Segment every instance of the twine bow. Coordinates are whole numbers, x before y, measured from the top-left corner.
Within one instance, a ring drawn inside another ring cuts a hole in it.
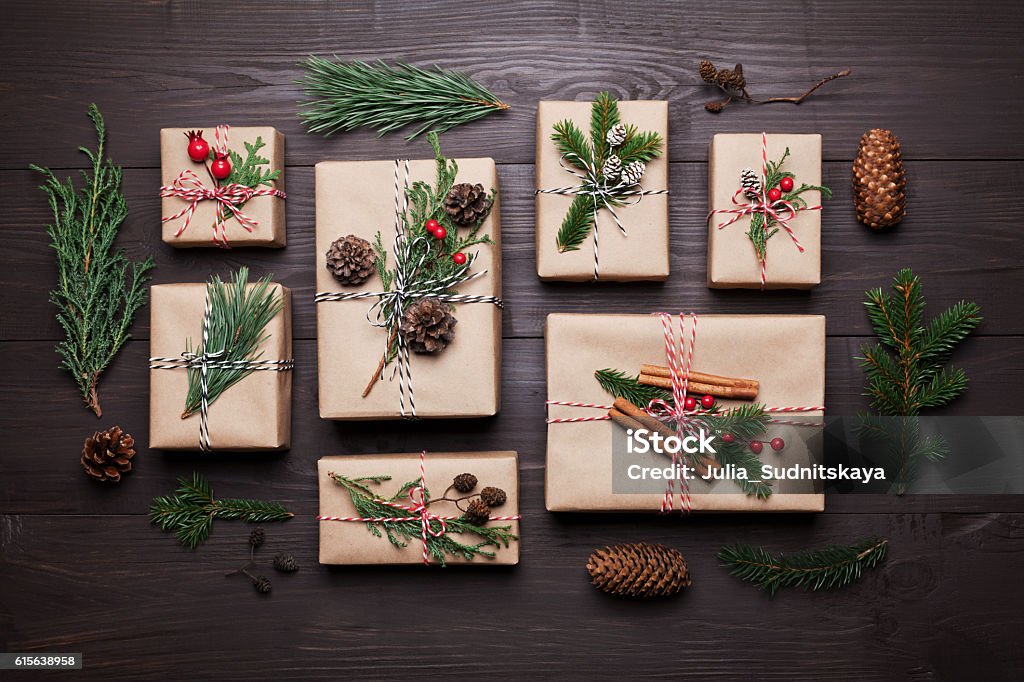
[[[202,352],[185,351],[178,357],[150,357],[149,369],[177,369],[198,370],[200,379],[200,410],[199,437],[200,449],[204,452],[210,452],[212,448],[209,433],[209,369],[241,370],[288,371],[294,368],[294,359],[280,360],[222,360],[227,350],[206,351],[209,336],[210,320],[212,311],[209,294],[205,301],[202,328]]]
[[[395,372],[398,376],[400,409],[402,417],[415,419],[416,413],[410,364],[410,351],[406,340],[399,330],[403,313],[409,301],[428,297],[451,303],[491,303],[503,309],[503,301],[496,296],[448,293],[448,290],[486,274],[486,270],[470,274],[471,259],[452,275],[417,282],[416,277],[430,253],[424,246],[427,242],[423,236],[411,240],[405,232],[403,218],[408,209],[409,161],[395,160],[395,207],[396,233],[392,249],[396,264],[393,290],[377,292],[319,292],[314,296],[315,303],[372,298],[378,299],[367,311],[366,316],[370,325],[388,330],[384,354],[390,353],[392,337],[397,345]],[[412,256],[418,249],[422,253],[417,259]]]
[[[588,196],[593,199],[593,214],[594,280],[599,279],[599,213],[602,208],[607,209],[622,235],[628,238],[628,232],[615,210],[616,206],[629,206],[637,204],[647,195],[667,195],[670,190],[643,190],[638,180],[632,183],[622,179],[621,173],[619,183],[610,186],[606,180],[602,180],[596,165],[571,152],[560,156],[559,163],[561,168],[582,181],[578,185],[535,190],[535,194],[579,195]],[[582,173],[566,165],[566,158],[585,170]],[[636,197],[635,201],[625,201],[625,197]]]
[[[240,207],[255,196],[275,196],[285,200],[286,192],[270,187],[251,187],[237,183],[221,184],[215,180],[215,186],[211,188],[203,184],[198,175],[190,169],[184,169],[169,185],[161,186],[160,197],[177,197],[190,203],[181,210],[170,216],[161,217],[161,222],[169,222],[184,216],[184,220],[173,236],[178,237],[187,229],[200,201],[213,200],[216,204],[213,242],[223,248],[230,248],[226,232],[225,221],[230,216],[235,218],[242,227],[251,233],[258,224],[257,220],[248,216],[241,211]],[[221,125],[216,128],[214,149],[217,155],[227,155],[227,137],[229,126]]]
[[[425,470],[425,451],[421,451],[419,457],[420,476],[418,485],[409,489],[410,504],[404,504],[384,499],[374,498],[372,502],[408,512],[408,516],[380,517],[336,516],[322,515],[316,517],[320,521],[379,523],[419,522],[421,527],[422,557],[424,565],[430,565],[430,557],[428,547],[428,537],[442,538],[447,532],[446,521],[457,520],[461,516],[443,515],[435,514],[429,511],[429,494],[426,487]],[[504,521],[521,520],[521,515],[488,516],[489,521]]]

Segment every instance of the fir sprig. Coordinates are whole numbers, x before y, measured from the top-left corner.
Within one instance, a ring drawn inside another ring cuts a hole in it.
[[[127,214],[127,204],[121,190],[121,169],[109,159],[104,160],[105,128],[103,117],[94,103],[87,112],[95,127],[98,140],[96,152],[84,147],[79,148],[89,159],[92,169],[81,172],[84,184],[79,192],[69,178],[62,182],[49,169],[31,165],[32,169],[44,174],[45,184],[40,187],[47,195],[54,222],[46,228],[57,257],[58,287],[50,292],[50,301],[57,309],[56,319],[66,333],[66,338],[55,349],[62,358],[61,366],[72,374],[86,404],[98,417],[102,415],[98,394],[99,378],[129,337],[128,332],[137,311],[146,301],[146,274],[153,265],[152,257],[142,261],[130,261],[123,250],[114,250],[113,243]]]
[[[194,347],[191,338],[186,342],[186,352],[194,352],[198,354],[223,352],[217,361],[248,360],[259,360],[263,353],[257,349],[270,337],[265,331],[267,324],[282,310],[284,302],[280,293],[270,289],[272,284],[270,276],[262,278],[248,287],[248,267],[241,267],[226,285],[216,274],[207,285],[207,295],[210,301],[210,319],[209,338],[206,346]],[[253,372],[251,368],[236,368],[209,367],[207,371],[208,391],[208,403],[212,404],[223,392]],[[182,418],[187,418],[201,407],[201,369],[189,367],[188,372],[189,386]]]
[[[189,549],[194,549],[207,539],[215,519],[240,519],[252,523],[261,523],[289,520],[295,515],[279,503],[252,499],[215,499],[210,485],[207,480],[195,472],[191,479],[184,477],[179,478],[179,487],[173,495],[154,498],[149,514],[150,522],[157,525],[164,531],[174,531],[179,542]]]
[[[733,576],[754,583],[773,596],[783,587],[801,587],[810,591],[839,588],[852,583],[860,578],[864,569],[876,566],[885,558],[888,540],[880,538],[870,538],[849,546],[831,545],[823,548],[786,555],[774,555],[764,548],[741,544],[723,547],[717,555]]]
[[[670,392],[660,388],[638,383],[639,376],[631,376],[620,370],[606,368],[595,371],[595,378],[603,389],[615,398],[621,397],[638,406],[645,407],[656,399],[661,399],[671,404],[672,400]]]
[[[477,556],[493,558],[496,553],[487,547],[502,548],[519,539],[511,530],[511,525],[495,526],[479,526],[460,518],[445,521],[445,532],[440,534],[441,524],[438,520],[429,521],[431,529],[440,535],[428,534],[426,542],[428,556],[444,567],[447,557],[460,557],[470,561]],[[350,496],[358,516],[365,518],[392,518],[405,515],[398,509],[382,502],[408,503],[409,490],[421,484],[419,479],[403,484],[394,496],[387,498],[378,497],[369,486],[392,480],[390,476],[383,475],[353,478],[332,472],[328,474],[335,483],[346,489]],[[396,547],[405,548],[410,541],[422,543],[422,523],[418,520],[406,521],[392,521],[366,522],[367,529],[377,537],[386,537]],[[460,542],[452,535],[473,534],[479,537],[481,541],[472,544]],[[430,504],[429,491],[424,491],[425,503]]]
[[[497,111],[506,110],[510,107],[481,85],[463,73],[445,70],[435,65],[431,71],[400,62],[393,66],[380,61],[371,65],[361,61],[343,62],[310,55],[302,64],[307,72],[302,82],[310,99],[301,105],[305,108],[300,115],[310,132],[328,135],[365,126],[376,129],[382,135],[409,125],[419,126],[405,139],[410,140],[426,131],[441,133],[455,126],[477,120]]]

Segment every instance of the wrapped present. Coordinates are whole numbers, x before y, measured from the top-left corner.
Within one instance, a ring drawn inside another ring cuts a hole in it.
[[[501,325],[501,254],[496,167],[491,158],[461,159],[454,163],[441,157],[433,135],[437,159],[409,161],[320,162],[316,167],[316,258],[319,400],[320,417],[343,420],[490,416],[496,414],[500,405]]]
[[[197,283],[156,285],[151,288],[150,446],[157,449],[234,451],[279,450],[290,447],[291,425],[292,350],[290,290],[268,280],[249,283],[244,268],[233,281],[222,285],[216,277],[210,284]],[[238,286],[243,284],[247,305],[246,322],[223,313],[222,303],[239,293]]]
[[[173,246],[183,248],[217,246],[256,246],[280,248],[286,245],[284,174],[284,135],[272,127],[235,127],[223,125],[213,130],[190,130],[182,128],[161,129],[161,154],[162,240]]]
[[[425,453],[329,456],[318,460],[318,482],[320,494],[320,539],[319,560],[321,564],[432,564],[463,563],[490,565],[517,565],[519,558],[519,497],[517,453],[507,452]]]
[[[782,315],[707,315],[685,319],[654,315],[551,314],[546,321],[548,409],[546,504],[550,511],[655,511],[684,507],[704,511],[822,511],[824,502],[819,485],[806,481],[777,480],[744,482],[730,474],[726,480],[648,481],[634,481],[633,458],[624,454],[625,426],[675,434],[676,404],[681,405],[690,424],[712,431],[730,417],[728,446],[718,434],[716,455],[698,461],[694,467],[700,474],[715,469],[735,471],[737,464],[816,464],[818,455],[812,444],[821,437],[820,420],[824,407],[825,353],[825,318],[820,316]],[[656,467],[669,466],[668,454],[649,455]],[[750,447],[763,448],[764,456],[753,456],[741,436],[747,433]],[[673,383],[672,373],[685,382]]]
[[[718,134],[713,137],[709,154],[709,195],[707,281],[710,288],[810,288],[820,282],[821,248],[821,201],[832,193],[821,185],[821,136],[817,134],[763,134]]]
[[[545,280],[587,281],[595,279],[619,281],[664,280],[669,276],[668,163],[667,155],[668,105],[665,101],[616,101],[604,92],[592,102],[540,101],[537,112],[536,191],[536,254],[538,275]],[[592,121],[602,128],[592,131]]]

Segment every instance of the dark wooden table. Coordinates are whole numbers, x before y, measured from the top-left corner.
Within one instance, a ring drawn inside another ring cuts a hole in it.
[[[762,4],[746,2],[259,3],[3,1],[1,131],[0,376],[0,651],[85,652],[85,675],[97,679],[322,679],[462,675],[490,678],[814,678],[1017,679],[1024,660],[1024,501],[1019,497],[829,497],[825,514],[659,517],[554,515],[544,511],[544,318],[553,311],[635,312],[686,307],[708,312],[825,313],[828,317],[827,405],[834,415],[864,408],[861,373],[851,358],[870,332],[862,295],[906,265],[921,273],[933,309],[966,297],[981,304],[986,321],[956,356],[972,377],[971,389],[946,414],[1015,414],[1024,406],[1024,226],[1023,15],[1019,4],[869,0]],[[319,419],[316,403],[312,165],[321,160],[426,157],[427,144],[360,132],[327,140],[304,133],[296,116],[298,61],[309,53],[442,64],[470,73],[512,104],[511,112],[452,131],[443,140],[451,156],[488,155],[498,160],[503,198],[505,288],[503,410],[495,419],[452,423],[338,424]],[[99,422],[84,408],[52,349],[61,334],[46,296],[56,276],[44,229],[50,217],[30,161],[71,173],[84,166],[75,146],[94,142],[85,107],[94,100],[103,109],[131,211],[119,241],[135,256],[155,256],[154,282],[195,282],[246,263],[295,290],[294,438],[291,451],[281,455],[193,456],[140,450],[136,473],[112,490],[88,482],[77,463],[83,437],[99,426],[122,424],[144,445],[148,440],[148,308],[102,384],[104,418]],[[587,99],[604,88],[620,97],[670,99],[672,278],[664,284],[542,285],[534,271],[533,176],[535,103],[540,99]],[[521,565],[511,570],[333,569],[317,566],[316,459],[328,454],[421,449],[515,449],[520,452],[525,518]],[[822,284],[810,293],[711,291],[705,287],[706,148],[713,132],[764,130],[823,133],[825,182],[839,191],[826,211]],[[174,250],[160,241],[158,130],[163,127],[216,125],[274,125],[287,135],[289,246],[284,250]],[[147,523],[149,501],[194,470],[206,474],[222,495],[281,499],[298,514],[289,524],[270,526],[265,554],[291,550],[303,565],[298,574],[278,578],[268,599],[223,574],[242,563],[249,528],[224,521],[194,554]],[[747,541],[786,551],[870,534],[891,538],[890,559],[855,586],[833,594],[786,593],[773,600],[726,575],[713,556],[723,542]],[[639,540],[666,542],[687,554],[695,586],[675,601],[637,603],[608,599],[590,587],[582,564],[597,544]],[[892,127],[902,139],[910,178],[910,216],[896,232],[875,235],[855,222],[847,187],[859,135],[871,127]],[[740,61],[757,93],[795,94],[822,75],[850,66],[855,76],[831,85],[801,106],[732,107],[717,117],[702,110],[712,93],[698,81],[696,62],[705,55],[724,63]]]

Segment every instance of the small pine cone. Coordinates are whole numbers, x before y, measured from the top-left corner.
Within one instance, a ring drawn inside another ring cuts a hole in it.
[[[444,350],[454,337],[457,321],[451,311],[451,306],[435,298],[429,297],[420,299],[408,307],[402,317],[400,329],[410,349],[417,353],[432,353]]]
[[[586,566],[595,587],[607,593],[624,596],[648,598],[675,594],[692,584],[686,561],[680,552],[657,544],[635,543],[594,550],[589,558]]]
[[[752,169],[743,169],[740,173],[741,186],[746,196],[752,199],[757,199],[761,197],[762,191],[762,185],[760,175]]]
[[[625,141],[628,130],[624,123],[617,123],[607,132],[606,139],[607,143],[612,147],[618,147]]]
[[[253,581],[254,588],[261,594],[266,594],[270,592],[272,588],[271,582],[264,576],[261,575],[256,577]]]
[[[891,130],[873,129],[862,136],[858,153],[853,163],[853,196],[858,220],[874,230],[893,226],[901,222],[905,214],[906,200],[906,174],[902,161],[900,143]]]
[[[115,426],[105,431],[96,432],[85,440],[80,461],[87,475],[98,481],[116,483],[121,480],[122,475],[132,471],[132,459],[135,455],[134,440],[132,436],[123,432],[120,426]]]
[[[488,522],[490,515],[490,508],[486,503],[479,499],[472,499],[469,503],[462,517],[463,520],[473,525],[482,526]]]
[[[742,65],[737,65],[736,69],[732,70],[728,69],[723,69],[718,72],[716,79],[717,83],[722,87],[732,91],[741,92],[745,89],[746,83],[745,79],[742,73]]]
[[[621,159],[616,155],[612,155],[607,158],[602,167],[602,175],[607,179],[613,179],[621,173],[622,168]]]
[[[710,60],[704,59],[699,62],[699,73],[702,79],[706,83],[715,83],[718,75],[718,70]]]
[[[265,539],[265,533],[263,528],[258,527],[251,531],[249,539],[249,544],[253,547],[257,547],[263,544]]]
[[[488,507],[493,508],[502,506],[507,500],[507,493],[502,489],[492,486],[488,486],[483,488],[480,494],[480,498]]]
[[[471,473],[463,473],[454,477],[452,486],[460,493],[468,493],[476,487],[478,480],[476,476]]]
[[[725,102],[721,101],[709,101],[704,106],[705,110],[710,113],[720,113],[725,107]]]
[[[273,563],[273,568],[281,572],[289,573],[297,571],[299,568],[298,563],[292,555],[279,553],[274,556]]]
[[[645,164],[640,161],[634,161],[626,166],[622,172],[622,182],[628,185],[634,185],[639,184],[645,171]]]
[[[481,184],[460,183],[453,186],[446,197],[444,203],[444,207],[452,222],[459,226],[466,227],[474,226],[485,218],[491,209],[493,203],[491,198]]]
[[[326,254],[326,268],[344,285],[357,285],[366,281],[375,271],[376,256],[370,243],[363,239],[352,234],[333,242]]]

